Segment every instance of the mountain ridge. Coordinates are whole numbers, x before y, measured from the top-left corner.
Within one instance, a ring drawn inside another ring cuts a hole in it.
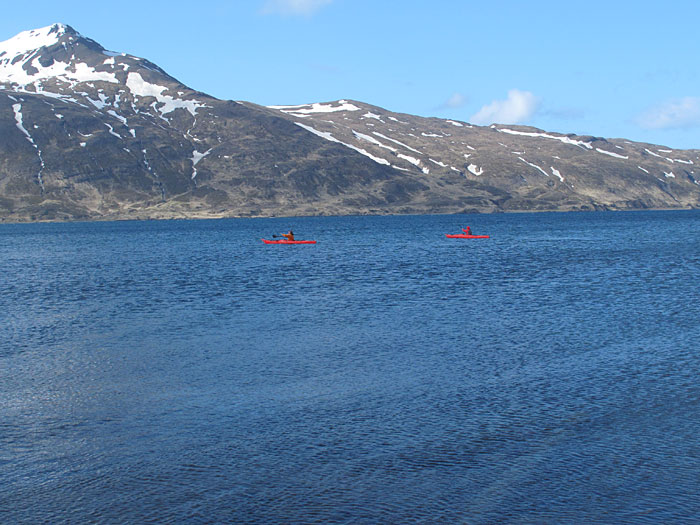
[[[110,51],[63,23],[24,32],[0,44],[0,220],[9,221],[247,217],[281,215],[315,215],[548,211],[700,207],[700,151],[675,149],[624,140],[549,132],[528,126],[503,125],[477,126],[461,121],[396,113],[360,101],[346,100],[290,106],[264,106],[244,101],[221,100],[189,88],[146,59]]]

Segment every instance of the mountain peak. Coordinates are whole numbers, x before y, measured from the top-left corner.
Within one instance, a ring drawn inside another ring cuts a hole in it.
[[[70,26],[60,23],[41,28],[25,31],[8,40],[0,43],[0,83],[9,83],[16,89],[25,90],[28,86],[33,85],[32,91],[36,91],[42,81],[54,79],[69,83],[104,80],[110,82],[117,82],[116,76],[104,64],[105,56],[110,57],[120,56],[120,54],[105,50],[100,44],[82,35]]]
[[[119,105],[129,93],[133,98],[132,103],[138,104],[141,99],[149,99],[145,111],[155,111],[160,117],[182,107],[194,116],[198,108],[204,107],[204,103],[183,96],[189,89],[171,77],[156,65],[146,60],[122,53],[108,51],[95,41],[82,35],[66,24],[55,24],[46,27],[23,32],[4,42],[0,42],[0,89],[40,95],[80,105],[86,103],[99,109],[109,106],[113,114],[120,110]],[[157,107],[152,106],[153,98],[159,103]]]
[[[20,33],[4,42],[0,42],[0,57],[9,58],[35,51],[41,48],[56,44],[62,36],[67,34],[73,36],[80,37],[79,33],[69,26],[61,23],[57,23],[42,28],[25,31]]]

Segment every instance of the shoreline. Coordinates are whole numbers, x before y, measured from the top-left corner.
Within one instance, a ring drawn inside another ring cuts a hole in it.
[[[662,211],[692,211],[700,209],[693,207],[630,208],[606,208],[602,207],[597,209],[548,209],[526,210],[496,210],[480,211],[409,213],[350,213],[332,214],[328,213],[308,214],[290,214],[232,215],[223,213],[215,214],[201,214],[162,216],[139,216],[127,217],[114,216],[90,218],[64,219],[17,220],[0,217],[0,225],[23,224],[44,224],[122,222],[153,221],[215,220],[236,219],[279,219],[325,217],[384,217],[434,215],[490,215],[497,214],[556,213],[591,213],[600,212],[604,213]]]

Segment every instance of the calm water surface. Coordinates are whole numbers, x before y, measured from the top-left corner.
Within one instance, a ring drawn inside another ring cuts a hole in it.
[[[641,212],[615,213],[325,218],[62,224],[0,225],[0,523],[47,522],[465,523],[696,522],[700,519],[700,296],[700,212]],[[259,239],[292,227],[300,238],[318,239],[314,246],[265,246]],[[492,236],[489,240],[445,239],[465,225]]]

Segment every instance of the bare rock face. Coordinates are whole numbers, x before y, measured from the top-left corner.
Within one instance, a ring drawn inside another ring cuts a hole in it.
[[[0,221],[368,214],[660,208],[688,208],[700,206],[700,151],[678,150],[621,140],[558,134],[521,126],[478,127],[461,122],[392,113],[360,102],[340,101],[289,107],[263,107],[250,103],[219,100],[188,88],[147,60],[109,51],[65,24],[24,32],[0,44]]]

